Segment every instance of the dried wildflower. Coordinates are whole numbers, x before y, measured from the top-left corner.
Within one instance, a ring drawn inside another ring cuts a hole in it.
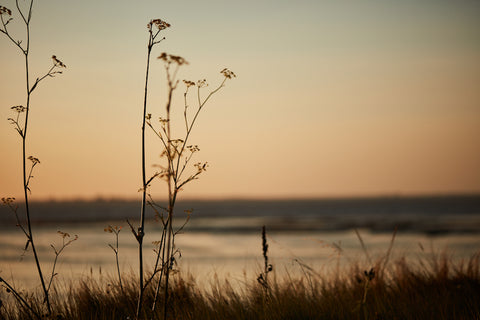
[[[150,30],[151,30],[153,25],[155,25],[159,31],[163,30],[171,26],[170,24],[165,21],[164,21],[160,19],[153,19],[147,24],[147,28]]]
[[[70,237],[70,234],[66,233],[67,232],[57,231],[57,233],[61,235],[63,239],[64,238],[65,239],[66,237]]]
[[[12,15],[12,11],[9,9],[5,7],[1,6],[0,7],[0,15],[4,14],[4,13],[11,16]]]
[[[55,66],[60,67],[66,68],[66,66],[62,61],[58,60],[56,56],[54,55],[52,55],[52,60],[53,58],[54,64]]]
[[[145,117],[146,120],[150,120],[152,115],[150,114],[152,113],[148,113]]]
[[[17,111],[15,112],[21,113],[25,111],[26,109],[26,107],[19,105],[20,106],[15,106],[11,107],[11,109]]]
[[[15,200],[15,198],[13,197],[2,197],[2,199],[1,199],[3,204],[5,205],[9,205],[13,203]]]
[[[187,80],[183,80],[183,81],[187,87],[188,88],[192,86],[195,86],[195,82]]]
[[[159,116],[159,121],[163,127],[164,126],[169,122],[169,120],[161,117],[160,118]]]
[[[31,160],[34,165],[38,163],[40,163],[39,159],[35,157],[31,156],[29,156],[28,159]]]
[[[200,88],[207,87],[208,85],[208,84],[206,80],[207,79],[202,79],[204,80],[198,80],[197,83],[197,87]]]
[[[201,150],[199,149],[198,145],[190,145],[186,147],[187,149],[193,153],[193,152],[197,152]]]
[[[189,63],[182,57],[168,54],[164,52],[159,56],[158,55],[158,59],[165,61],[168,64],[175,63],[179,65],[180,66]]]
[[[235,73],[226,68],[224,68],[220,73],[224,75],[225,77],[226,78],[231,79],[235,77],[236,77]]]
[[[197,168],[199,174],[200,173],[206,171],[207,166],[208,168],[208,164],[207,162],[203,163],[200,163],[200,162],[193,165]]]
[[[123,226],[118,227],[120,226],[113,226],[109,225],[108,227],[104,228],[104,232],[114,233],[117,234],[121,231],[122,227]]]

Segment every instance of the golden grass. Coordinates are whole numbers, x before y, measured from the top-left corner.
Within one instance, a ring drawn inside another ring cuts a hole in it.
[[[332,276],[321,275],[306,268],[303,276],[278,279],[271,277],[268,292],[254,278],[235,288],[227,279],[213,281],[208,288],[198,286],[193,276],[176,275],[172,277],[169,305],[169,318],[174,319],[355,319],[480,319],[480,254],[475,254],[467,261],[454,263],[445,256],[439,257],[429,263],[418,261],[408,262],[405,258],[389,263],[383,270],[381,261],[373,266],[373,273],[361,268],[359,264],[354,264],[347,269]],[[131,275],[124,275],[123,291],[115,277],[102,281],[89,278],[70,283],[65,283],[52,294],[53,319],[134,319],[138,295],[135,277]],[[3,302],[0,312],[0,319],[29,319],[28,313],[19,306],[8,292],[3,291],[0,296]],[[142,313],[143,319],[163,319],[163,310],[152,313],[149,307],[153,302],[154,291],[151,285],[145,292],[145,304]],[[36,308],[42,309],[42,292],[29,293],[28,298]]]

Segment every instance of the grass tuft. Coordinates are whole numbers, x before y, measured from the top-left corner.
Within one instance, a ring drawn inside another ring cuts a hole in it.
[[[209,286],[199,287],[192,275],[174,274],[170,283],[169,316],[178,319],[256,319],[260,320],[281,319],[476,319],[480,317],[480,254],[475,254],[467,261],[455,263],[445,255],[436,257],[430,263],[420,260],[411,262],[403,258],[387,265],[382,273],[364,270],[357,262],[334,277],[317,273],[311,273],[296,277],[288,276],[282,279],[276,279],[274,270],[269,282],[268,300],[265,296],[266,292],[256,279],[249,279],[242,284],[233,284],[227,279],[213,281]],[[123,290],[116,276],[99,279],[88,277],[75,282],[58,284],[52,294],[52,319],[134,319],[139,294],[134,273],[122,276]],[[0,309],[0,318],[10,320],[29,319],[29,313],[18,304],[6,291],[1,291],[0,298],[3,303]],[[42,292],[29,292],[24,295],[36,310],[42,310]],[[147,319],[163,319],[163,311],[157,309],[153,314],[150,308],[144,308],[140,317]],[[149,305],[154,302],[155,290],[151,287],[145,291],[145,304]],[[161,304],[164,297],[159,296]]]

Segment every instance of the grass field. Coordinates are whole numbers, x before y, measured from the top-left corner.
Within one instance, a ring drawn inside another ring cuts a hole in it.
[[[453,263],[446,255],[430,259],[411,261],[404,259],[389,261],[384,257],[365,269],[357,263],[329,274],[320,274],[306,265],[299,262],[304,271],[302,276],[277,278],[274,271],[270,273],[267,286],[262,285],[256,278],[246,278],[240,283],[233,283],[227,279],[212,279],[208,286],[199,286],[194,275],[185,275],[180,272],[174,273],[168,309],[169,318],[174,319],[480,319],[480,255],[476,254],[467,261]],[[89,277],[69,282],[58,283],[52,296],[53,319],[134,319],[138,293],[134,274],[124,275],[122,288],[115,276],[100,280]],[[32,316],[15,300],[10,292],[3,290],[0,295],[2,302],[0,310],[1,319],[28,319]],[[158,302],[159,307],[155,313],[150,312],[155,286],[149,286],[146,291],[143,319],[163,319],[163,301]],[[41,291],[24,294],[40,315],[43,309]]]

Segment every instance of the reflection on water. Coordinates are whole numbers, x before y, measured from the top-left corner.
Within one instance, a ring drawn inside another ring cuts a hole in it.
[[[201,281],[211,281],[215,273],[222,278],[227,276],[236,279],[243,279],[245,272],[252,277],[259,271],[262,262],[260,228],[258,234],[218,233],[190,232],[178,236],[177,245],[183,255],[178,264],[181,270],[192,273]],[[324,233],[316,232],[284,233],[273,232],[268,234],[269,250],[270,259],[279,275],[284,274],[286,268],[291,274],[300,271],[295,261],[299,260],[314,268],[319,272],[327,272],[339,263],[346,265],[359,261],[368,266],[372,264],[367,260],[354,230]],[[69,225],[67,231],[71,234],[78,234],[80,238],[63,252],[57,271],[66,278],[78,279],[91,273],[96,276],[115,273],[115,260],[113,252],[107,245],[114,242],[113,234],[102,232],[105,225],[97,223],[80,225]],[[480,249],[480,234],[449,234],[433,237],[419,234],[399,233],[396,238],[392,255],[393,259],[404,256],[417,262],[419,258],[428,259],[433,252],[439,253],[445,249],[457,260],[469,257]],[[0,235],[0,275],[19,284],[28,284],[37,283],[36,273],[31,251],[22,256],[25,240],[19,230],[4,230]],[[56,233],[57,229],[53,227],[45,227],[37,230],[35,234],[39,253],[46,275],[55,256],[49,244],[61,245],[61,239]],[[137,270],[137,245],[129,230],[124,228],[120,234],[120,265],[123,271]],[[371,233],[364,230],[359,230],[373,260],[384,255],[388,249],[392,234],[382,233]],[[158,231],[147,232],[145,240],[145,262],[151,267],[154,261],[153,242],[161,237]]]
[[[220,278],[229,277],[243,282],[245,272],[250,279],[255,279],[262,262],[261,239],[261,227],[264,223],[267,228],[270,259],[278,275],[302,273],[297,260],[307,264],[319,272],[329,272],[339,264],[344,267],[359,261],[367,270],[373,263],[367,260],[354,229],[358,229],[373,261],[387,252],[394,229],[398,228],[391,259],[405,256],[414,263],[418,263],[419,259],[430,259],[432,254],[447,250],[454,260],[466,259],[480,250],[480,197],[444,197],[440,198],[397,198],[334,200],[260,201],[218,201],[188,202],[181,204],[185,208],[195,208],[194,214],[183,234],[178,235],[176,242],[183,255],[178,264],[181,271],[193,273],[199,282],[210,282],[216,273]],[[138,209],[138,203],[129,201],[97,201],[93,202],[62,202],[36,203],[31,206],[35,222],[34,234],[45,275],[49,277],[54,254],[50,244],[60,247],[62,240],[57,231],[63,231],[80,237],[61,254],[57,272],[66,279],[78,279],[84,276],[115,276],[115,256],[108,244],[114,244],[114,234],[104,232],[104,228],[109,224],[122,226],[119,255],[121,269],[126,272],[137,270],[137,244],[124,219],[135,219]],[[39,285],[31,252],[22,254],[26,239],[11,220],[11,214],[3,208],[0,212],[0,276],[22,286]],[[145,245],[145,263],[151,267],[154,261],[153,242],[160,239],[160,224],[150,221],[146,230]]]

